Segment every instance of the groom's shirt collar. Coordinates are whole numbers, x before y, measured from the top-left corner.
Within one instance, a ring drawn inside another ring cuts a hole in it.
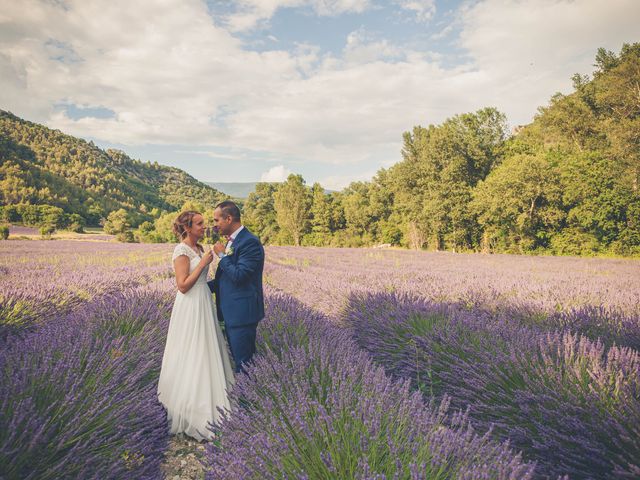
[[[242,224],[240,227],[233,232],[230,236],[230,241],[234,241],[237,236],[239,233],[244,227]]]

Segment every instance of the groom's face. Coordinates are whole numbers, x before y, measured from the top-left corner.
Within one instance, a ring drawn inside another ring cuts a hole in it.
[[[218,230],[219,235],[229,235],[233,233],[232,229],[231,231],[232,217],[230,216],[224,217],[222,212],[220,208],[216,208],[214,211],[214,225]]]

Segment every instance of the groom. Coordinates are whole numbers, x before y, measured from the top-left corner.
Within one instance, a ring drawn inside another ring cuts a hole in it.
[[[214,245],[214,252],[220,257],[214,280],[208,282],[209,287],[215,294],[218,317],[224,324],[232,355],[234,359],[236,372],[244,371],[244,364],[250,361],[255,351],[256,330],[258,323],[264,316],[264,306],[262,282],[262,275],[264,263],[264,249],[258,238],[247,230],[241,223],[240,211],[236,204],[230,201],[224,201],[216,206],[214,213],[214,223],[220,235],[230,238],[226,246],[219,242]]]

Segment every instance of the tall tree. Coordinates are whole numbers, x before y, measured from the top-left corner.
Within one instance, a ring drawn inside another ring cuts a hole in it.
[[[309,221],[309,217],[310,197],[302,175],[290,174],[286,182],[280,184],[274,194],[274,205],[276,213],[277,222],[283,235],[291,239],[294,245],[299,246],[303,235],[307,229]]]
[[[369,183],[365,182],[353,182],[345,189],[342,201],[347,227],[353,234],[361,236],[369,231],[374,220],[369,203]]]
[[[403,162],[391,168],[389,183],[392,187],[396,206],[407,215],[407,234],[413,242],[424,237],[433,248],[472,248],[477,242],[477,227],[468,207],[472,197],[472,190],[478,182],[486,177],[493,167],[501,161],[503,143],[506,137],[506,121],[504,115],[492,108],[486,108],[473,113],[459,115],[449,119],[439,126],[431,125],[427,128],[415,127],[412,133],[404,133]]]
[[[484,232],[484,248],[492,250],[516,252],[521,253],[548,246],[550,233],[560,230],[565,215],[562,209],[562,189],[557,169],[552,158],[543,152],[536,154],[523,154],[510,157],[494,170],[484,181],[480,182],[474,193],[474,200],[470,207],[479,215],[479,222]]]
[[[243,221],[251,231],[260,237],[262,242],[266,244],[273,242],[278,234],[279,228],[276,217],[274,195],[277,189],[277,184],[260,182],[256,184],[254,191],[250,193],[244,206],[243,211]]]
[[[328,197],[320,183],[315,182],[311,189],[311,230],[312,232],[326,235],[330,233],[331,221],[331,212]]]

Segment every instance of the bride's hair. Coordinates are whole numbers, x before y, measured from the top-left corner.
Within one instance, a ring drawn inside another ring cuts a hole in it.
[[[181,213],[173,222],[173,231],[180,241],[184,239],[188,235],[187,227],[191,228],[193,224],[193,218],[197,215],[201,215],[201,213],[196,211],[186,211]]]

